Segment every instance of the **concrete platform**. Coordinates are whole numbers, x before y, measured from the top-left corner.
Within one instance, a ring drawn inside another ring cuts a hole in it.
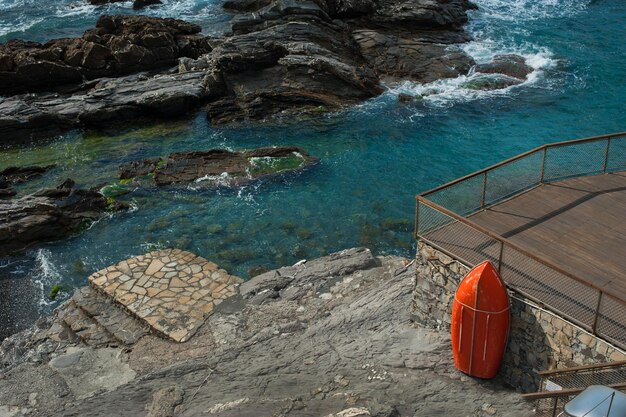
[[[144,321],[156,332],[179,342],[187,341],[210,314],[216,306],[226,299],[236,294],[239,285],[243,280],[226,272],[215,264],[195,254],[177,249],[167,249],[153,252],[126,260],[97,272],[89,277],[90,285],[110,297],[136,317]]]

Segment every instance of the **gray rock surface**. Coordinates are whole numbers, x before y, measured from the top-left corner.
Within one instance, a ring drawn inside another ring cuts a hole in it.
[[[533,412],[518,394],[505,388],[497,381],[474,380],[459,373],[453,368],[448,335],[417,327],[410,320],[410,305],[417,271],[408,261],[397,257],[374,257],[365,249],[353,249],[279,270],[281,276],[292,276],[287,282],[275,278],[279,272],[271,272],[250,281],[242,295],[221,304],[189,342],[178,344],[147,334],[130,347],[127,354],[112,357],[116,367],[120,360],[136,373],[135,378],[122,386],[81,400],[81,389],[66,381],[55,369],[61,364],[76,371],[81,359],[70,356],[78,352],[98,353],[102,348],[71,347],[71,342],[48,355],[53,358],[36,360],[32,351],[44,349],[46,337],[24,349],[21,356],[29,359],[14,366],[14,355],[0,377],[0,406],[33,416],[273,416],[489,416],[527,416]],[[33,393],[37,397],[56,395],[49,405],[44,401],[28,402]],[[40,329],[15,336],[34,341],[34,334],[50,330]],[[274,297],[260,298],[259,294],[271,289]],[[41,369],[39,377],[30,387],[34,371]],[[94,377],[90,383],[99,385],[100,378]],[[0,357],[7,358],[3,343]]]
[[[128,364],[120,360],[123,353],[121,349],[107,348],[96,349],[84,347],[70,347],[65,353],[54,358],[48,364],[65,382],[68,388],[77,400],[88,398],[98,393],[111,391],[133,380],[137,373],[131,369]]]

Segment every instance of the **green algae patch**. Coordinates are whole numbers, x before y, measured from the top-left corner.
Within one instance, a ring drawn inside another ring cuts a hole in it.
[[[127,194],[131,192],[131,190],[128,185],[131,182],[126,183],[121,183],[121,181],[127,181],[125,180],[120,180],[120,182],[113,183],[103,187],[100,190],[100,192],[104,197],[114,199],[120,196]]]
[[[63,286],[59,284],[55,284],[51,289],[49,294],[49,298],[52,300],[55,300],[57,296],[61,293],[65,291]]]
[[[253,176],[257,176],[275,174],[287,171],[297,170],[303,167],[306,162],[303,156],[295,153],[291,155],[282,157],[253,157],[249,158],[250,166],[249,174]]]

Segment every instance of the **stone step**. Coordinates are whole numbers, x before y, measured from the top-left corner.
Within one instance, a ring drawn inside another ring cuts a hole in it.
[[[60,311],[58,317],[81,341],[87,345],[97,347],[101,346],[116,345],[119,343],[107,330],[91,318],[71,300],[64,309]]]
[[[123,345],[131,345],[137,342],[141,337],[149,332],[149,327],[132,316],[110,299],[92,288],[88,286],[76,291],[72,298],[72,300],[81,310],[88,317],[102,327]]]

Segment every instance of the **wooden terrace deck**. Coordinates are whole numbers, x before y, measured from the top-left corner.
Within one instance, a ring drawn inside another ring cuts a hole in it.
[[[528,251],[541,256],[552,263],[605,291],[626,298],[626,171],[608,174],[574,178],[542,185],[511,199],[470,216],[471,221],[507,239]]]

